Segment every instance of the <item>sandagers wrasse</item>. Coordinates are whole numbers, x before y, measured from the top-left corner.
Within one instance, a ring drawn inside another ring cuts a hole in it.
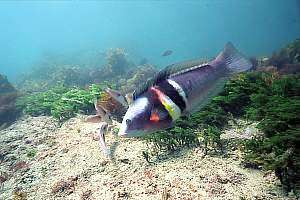
[[[239,52],[234,47],[231,43],[227,43],[223,51],[212,61],[205,63],[201,63],[201,61],[189,61],[171,65],[162,70],[152,79],[148,81],[144,86],[134,92],[132,96],[132,100],[124,117],[118,134],[121,136],[140,136],[160,130],[172,127],[175,121],[181,116],[187,116],[197,111],[206,104],[216,95],[221,91],[226,81],[235,74],[241,72],[249,70],[252,66],[251,62]]]

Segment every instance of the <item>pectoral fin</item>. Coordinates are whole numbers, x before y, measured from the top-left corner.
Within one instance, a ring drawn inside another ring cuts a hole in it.
[[[99,123],[103,120],[102,119],[100,115],[94,115],[92,116],[88,116],[85,120],[85,122],[95,123]]]
[[[127,107],[128,107],[128,104],[124,96],[121,92],[108,88],[105,91],[114,99],[122,105],[122,106]]]
[[[111,154],[110,151],[106,145],[105,140],[105,134],[107,131],[108,124],[104,122],[100,124],[99,137],[99,141],[100,147],[103,153],[106,157],[110,157]]]
[[[94,105],[98,116],[100,116],[101,119],[109,124],[113,123],[112,122],[110,115],[111,114],[107,111],[95,101]]]
[[[129,93],[125,95],[126,100],[129,106],[133,101],[133,93]]]

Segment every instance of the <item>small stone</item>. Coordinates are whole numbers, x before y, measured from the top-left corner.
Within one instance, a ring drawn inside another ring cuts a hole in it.
[[[61,150],[62,153],[66,153],[70,150],[67,148],[65,148]]]
[[[25,171],[29,169],[29,164],[24,161],[19,161],[17,162],[12,166],[10,168],[11,171],[15,172],[20,170],[24,170]]]
[[[108,163],[108,161],[106,159],[104,162],[103,160],[100,164],[101,167],[102,165],[102,167],[107,165]]]
[[[130,164],[129,159],[125,158],[123,159],[119,159],[119,161],[126,164]]]
[[[92,138],[94,141],[99,141],[99,136],[94,134],[93,133]]]
[[[92,191],[90,190],[86,190],[88,191],[84,191],[81,196],[81,200],[90,200],[91,199]]]
[[[0,176],[0,184],[4,183],[8,178],[9,177],[7,173],[1,173]]]
[[[31,144],[32,142],[32,140],[25,140],[25,144]]]

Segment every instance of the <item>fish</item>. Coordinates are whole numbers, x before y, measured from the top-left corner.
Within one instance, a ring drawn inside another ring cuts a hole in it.
[[[163,56],[168,56],[172,54],[174,52],[171,50],[167,50],[163,52],[162,55]]]
[[[110,124],[111,124],[111,122],[112,118],[116,120],[121,122],[124,115],[127,109],[128,105],[127,101],[123,94],[121,92],[108,88],[106,88],[100,99],[95,101],[94,104],[96,112],[96,115],[90,116],[86,118],[85,122],[98,123],[104,121]]]
[[[96,111],[96,115],[94,115],[90,116],[85,119],[86,122],[95,123],[99,123],[99,144],[103,154],[106,157],[111,157],[111,152],[109,148],[107,146],[105,142],[105,135],[108,131],[108,127],[113,124],[112,118],[116,119],[117,121],[122,115],[122,118],[126,110],[124,111],[128,106],[127,100],[125,98],[122,94],[121,92],[108,88],[106,88],[103,95],[101,99],[94,102],[94,106]]]
[[[94,115],[90,116],[85,119],[86,122],[95,123],[99,123],[99,144],[103,154],[106,157],[110,157],[111,155],[110,149],[107,146],[105,142],[105,133],[107,132],[108,128],[109,125],[112,124],[111,114],[107,111],[96,101],[95,100],[94,104],[96,112],[96,115]]]
[[[136,137],[141,136],[172,127],[175,121],[182,116],[188,116],[197,111],[210,102],[210,100],[220,92],[221,92],[227,80],[235,74],[252,69],[252,63],[234,47],[232,43],[228,42],[221,53],[214,59],[209,62],[204,63],[198,60],[187,61],[170,65],[156,74],[156,76],[146,82],[145,85],[134,91],[132,98],[132,102],[129,106],[122,121],[118,134],[119,136],[128,137]]]
[[[94,105],[96,111],[96,115],[94,115],[90,116],[85,119],[85,122],[96,123],[105,122],[109,124],[111,124],[112,123],[111,114],[110,112],[106,110],[103,106],[101,106],[97,100],[96,102],[95,100]]]
[[[105,91],[114,99],[118,102],[124,107],[127,107],[128,105],[128,104],[125,97],[124,96],[120,91],[114,90],[109,88],[108,87]]]

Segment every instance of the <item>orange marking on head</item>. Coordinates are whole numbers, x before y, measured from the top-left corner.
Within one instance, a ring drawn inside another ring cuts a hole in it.
[[[163,100],[163,96],[164,94],[158,89],[154,87],[149,88],[152,89],[150,90],[154,92],[154,93],[161,102]]]
[[[153,112],[152,114],[151,112],[150,121],[157,122],[160,120],[159,116],[157,112]]]

